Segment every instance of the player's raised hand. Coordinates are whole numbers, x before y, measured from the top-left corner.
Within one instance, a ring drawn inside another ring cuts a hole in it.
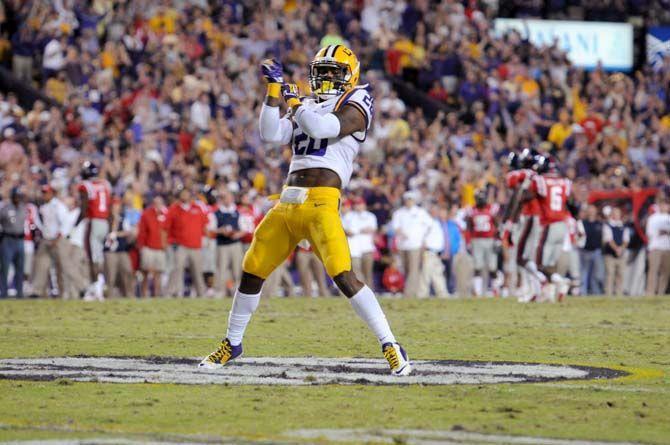
[[[286,103],[291,107],[295,105],[300,105],[300,94],[298,86],[295,84],[286,83],[282,85],[282,95]]]
[[[266,80],[270,83],[279,83],[283,84],[283,69],[281,63],[274,59],[270,58],[271,59],[266,59],[261,62],[261,69],[262,73]]]
[[[281,89],[281,94],[287,104],[291,99],[300,99],[300,90],[296,84],[292,83],[285,83]]]

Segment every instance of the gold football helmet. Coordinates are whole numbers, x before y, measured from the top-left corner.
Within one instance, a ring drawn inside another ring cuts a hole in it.
[[[320,49],[309,66],[309,81],[312,92],[320,98],[325,100],[343,93],[349,90],[357,85],[360,77],[360,64],[355,54],[350,49],[343,45],[329,45]]]

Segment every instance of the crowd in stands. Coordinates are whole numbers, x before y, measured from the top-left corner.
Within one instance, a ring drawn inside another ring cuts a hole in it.
[[[35,206],[23,212],[39,216],[52,193],[73,214],[79,211],[79,176],[84,160],[97,164],[100,177],[111,184],[112,228],[105,245],[107,295],[183,294],[183,268],[191,268],[185,279],[195,295],[228,295],[240,273],[241,258],[255,225],[272,204],[266,197],[281,190],[291,156],[290,148],[265,146],[258,135],[258,113],[265,91],[258,62],[269,55],[282,61],[288,78],[308,94],[307,65],[322,45],[346,43],[361,59],[363,83],[369,83],[376,104],[374,125],[361,149],[346,196],[352,201],[343,212],[361,213],[344,220],[356,249],[355,268],[381,290],[426,296],[470,293],[468,244],[462,233],[465,210],[474,205],[476,190],[486,190],[488,202],[504,205],[509,195],[504,185],[507,153],[527,147],[554,154],[566,176],[574,181],[575,199],[586,207],[589,191],[654,188],[659,204],[670,198],[670,59],[653,69],[645,65],[630,75],[575,68],[558,46],[534,47],[517,32],[497,37],[491,27],[497,11],[489,2],[456,0],[403,2],[381,0],[324,2],[291,0],[266,2],[185,0],[6,0],[0,3],[0,63],[45,96],[27,105],[12,91],[0,95],[0,190],[5,206],[25,202]],[[167,254],[142,275],[140,227],[147,209],[169,209],[180,204],[197,206],[204,215],[202,239],[192,247],[201,253],[177,261],[173,247],[180,233],[169,233],[159,246]],[[276,271],[263,290],[268,294],[328,294],[332,289],[308,248],[299,247],[288,263]],[[17,234],[3,229],[3,282],[18,267],[35,276],[31,254],[41,225],[28,222],[21,238],[28,246],[20,263],[4,242]],[[42,279],[49,282],[16,294],[55,293],[68,296],[66,279],[83,283],[72,288],[73,298],[83,294],[87,277],[73,278],[67,267]],[[391,80],[403,82],[443,110],[432,116],[399,97]],[[417,204],[425,218],[426,236],[414,240],[398,213]],[[596,259],[582,280],[582,293],[603,293],[605,261]],[[82,263],[85,243],[70,229],[53,236],[76,246]],[[60,264],[59,256],[43,248],[40,257]],[[604,215],[598,208],[592,217],[603,223],[618,211]],[[623,208],[623,222],[632,223],[631,206]],[[612,283],[611,294],[624,293],[624,284]],[[531,17],[545,13],[537,12],[510,11]],[[545,2],[515,2],[529,8]],[[602,240],[587,248],[602,251]],[[437,269],[445,279],[444,285],[434,276]],[[664,255],[659,271],[670,264]]]

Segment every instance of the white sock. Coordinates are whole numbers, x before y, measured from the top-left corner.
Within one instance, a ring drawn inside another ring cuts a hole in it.
[[[566,284],[570,281],[566,278],[557,273],[553,273],[550,278],[551,282],[557,284]]]
[[[229,314],[228,327],[226,336],[234,347],[238,345],[242,342],[243,335],[252,315],[258,307],[261,293],[253,294],[246,294],[237,290],[235,293],[232,308]]]
[[[97,295],[99,299],[102,297],[104,292],[105,280],[104,276],[101,272],[97,275],[97,279],[94,285],[94,291]]]
[[[527,277],[529,286],[530,294],[539,298],[541,296],[542,284],[538,278],[534,275],[530,273],[528,273]]]
[[[473,288],[475,296],[481,296],[483,292],[483,278],[479,276],[475,276],[473,279]]]
[[[354,310],[361,319],[367,324],[370,329],[377,337],[381,344],[390,342],[395,344],[396,340],[392,333],[386,317],[373,292],[368,286],[364,286],[359,292],[349,299]]]
[[[528,287],[528,282],[527,273],[525,269],[526,268],[520,268],[519,271],[519,279],[517,285],[517,291],[518,293],[522,293],[526,291]]]
[[[547,280],[546,276],[540,271],[538,269],[536,264],[532,261],[528,261],[525,267],[529,272],[539,280],[541,284],[544,284]]]

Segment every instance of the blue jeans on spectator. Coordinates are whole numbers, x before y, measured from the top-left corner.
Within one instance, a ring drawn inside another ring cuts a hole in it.
[[[597,249],[592,251],[581,249],[580,252],[580,260],[582,273],[581,288],[581,295],[600,295],[604,292],[602,287],[604,279],[604,262],[601,250]]]
[[[0,298],[7,298],[8,294],[8,276],[10,264],[13,264],[15,272],[14,279],[18,298],[23,298],[24,266],[25,255],[24,246],[24,241],[22,238],[7,236],[3,236],[0,245],[0,255],[1,259],[0,270]]]
[[[447,289],[450,295],[455,292],[455,284],[454,277],[452,271],[452,261],[451,257],[446,259],[443,258],[442,260],[444,267],[444,273],[447,284]]]

